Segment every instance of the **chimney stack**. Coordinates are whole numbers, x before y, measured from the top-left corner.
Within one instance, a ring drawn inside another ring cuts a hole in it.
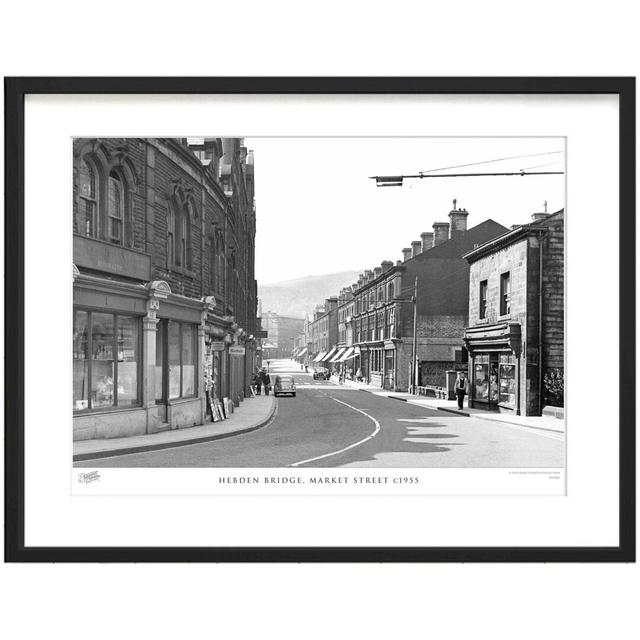
[[[422,250],[422,242],[420,241],[412,241],[411,243],[412,253],[412,257],[414,257],[420,254]]]
[[[453,199],[453,209],[449,212],[450,226],[450,238],[460,237],[467,229],[467,221],[468,213],[466,209],[456,208],[457,200]]]
[[[386,260],[381,263],[382,271],[383,272],[385,272],[389,270],[393,267],[393,262],[391,261]]]
[[[422,242],[422,252],[423,252],[433,247],[433,239],[434,235],[433,232],[423,232],[420,237]]]
[[[550,215],[547,211],[547,202],[545,199],[544,204],[544,212],[537,212],[532,215],[533,222],[538,222],[545,219]]]
[[[432,224],[434,237],[433,244],[434,247],[448,240],[449,238],[449,226],[450,226],[448,222],[436,222]]]
[[[402,249],[403,257],[403,261],[405,262],[411,258],[412,250],[411,248],[404,248]]]
[[[402,261],[401,260],[397,260],[396,262],[396,266],[398,266],[402,265]]]
[[[375,267],[374,270],[375,278],[379,277],[382,273],[382,268],[380,267]]]
[[[374,273],[373,275],[373,271],[369,270],[365,270],[365,277],[367,282],[369,282],[373,279]]]

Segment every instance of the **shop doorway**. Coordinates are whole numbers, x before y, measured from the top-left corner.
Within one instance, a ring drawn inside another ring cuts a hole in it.
[[[516,410],[517,396],[516,359],[512,352],[505,353],[494,352],[492,353],[477,354],[474,359],[473,370],[473,402],[480,407],[497,410],[501,408]]]

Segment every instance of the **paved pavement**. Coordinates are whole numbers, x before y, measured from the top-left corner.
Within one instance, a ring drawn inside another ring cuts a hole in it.
[[[261,395],[254,398],[246,398],[228,419],[216,423],[208,422],[201,426],[165,431],[161,433],[120,438],[85,440],[74,442],[74,466],[87,466],[79,464],[80,461],[119,455],[126,453],[165,449],[184,445],[211,441],[253,431],[266,425],[275,413],[276,401],[274,397]]]
[[[297,385],[297,397],[278,397],[275,416],[263,427],[246,433],[212,441],[100,459],[85,463],[79,462],[75,466],[110,467],[411,467],[564,467],[564,434],[556,432],[453,414],[411,402],[399,402],[380,394],[366,393],[353,386],[312,379],[311,373],[305,374],[291,361],[274,361],[270,372],[287,371],[294,374]],[[235,416],[249,406],[247,399]]]
[[[533,417],[529,416],[520,416],[495,412],[489,412],[481,409],[468,407],[468,399],[465,397],[465,405],[461,411],[458,407],[457,400],[444,400],[400,392],[385,391],[377,387],[346,380],[344,385],[356,388],[381,396],[411,403],[420,406],[450,413],[461,416],[474,417],[481,420],[487,420],[495,422],[512,424],[525,427],[563,433],[565,432],[565,423],[564,419],[548,416]],[[337,378],[332,377],[332,381],[337,383]]]

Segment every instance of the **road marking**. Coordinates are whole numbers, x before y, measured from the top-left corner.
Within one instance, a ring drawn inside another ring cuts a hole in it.
[[[297,389],[323,389],[342,390],[353,391],[358,390],[350,387],[339,387],[335,385],[317,384],[296,384]]]
[[[289,467],[295,467],[318,460],[337,455],[363,444],[376,436],[381,430],[381,424],[373,417],[360,409],[338,399],[332,397],[331,399],[352,409],[362,414],[373,421],[376,426],[375,430],[370,435],[359,441],[341,449],[336,451],[287,465]]]

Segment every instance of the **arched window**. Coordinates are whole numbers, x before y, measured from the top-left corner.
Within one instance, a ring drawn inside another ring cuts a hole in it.
[[[124,199],[124,191],[123,184],[119,176],[115,171],[111,171],[108,178],[108,210],[107,239],[114,244],[123,244]]]
[[[193,210],[193,205],[188,201],[183,207],[182,224],[182,232],[181,236],[182,240],[182,263],[185,268],[190,269],[192,268],[192,244],[191,233]]]
[[[170,202],[168,209],[167,222],[167,265],[170,266],[175,264],[175,223],[175,213]]]
[[[169,266],[173,265],[188,269],[192,269],[191,234],[191,205],[183,202],[174,196],[169,202],[168,207],[167,230],[167,261]]]
[[[189,224],[188,219],[188,215],[185,209],[181,212],[180,237],[180,251],[179,264],[186,268],[188,267],[187,260],[187,240]]]
[[[95,168],[83,158],[80,163],[79,172],[79,187],[80,205],[78,231],[83,235],[90,237],[97,237],[98,233],[98,183]]]
[[[216,291],[220,296],[224,296],[225,272],[225,248],[224,235],[222,231],[219,231],[216,238],[217,242],[216,251],[217,258],[216,281]]]

